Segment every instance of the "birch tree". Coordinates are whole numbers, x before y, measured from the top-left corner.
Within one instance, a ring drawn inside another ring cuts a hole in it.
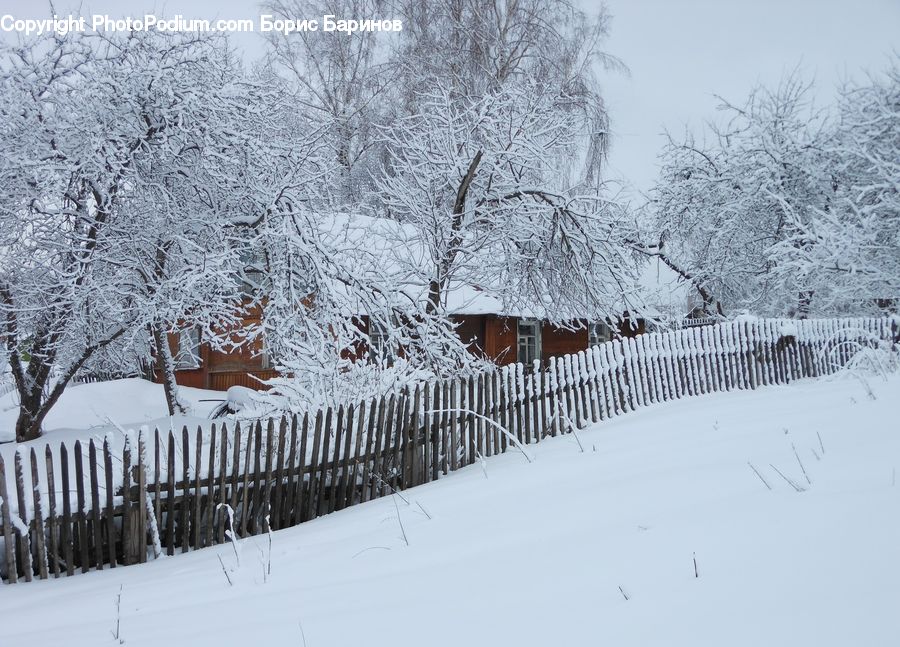
[[[370,168],[368,161],[375,144],[372,125],[383,118],[387,106],[385,98],[391,78],[389,62],[389,41],[396,36],[390,33],[362,32],[351,35],[320,31],[298,31],[287,34],[273,31],[268,38],[273,66],[290,82],[297,107],[319,122],[327,120],[331,124],[326,136],[335,165],[334,194],[326,196],[334,206],[359,202],[368,186]],[[372,19],[389,18],[392,4],[386,0],[344,0],[323,2],[319,0],[274,0],[263,5],[265,10],[282,19],[293,20],[329,14],[333,16]]]

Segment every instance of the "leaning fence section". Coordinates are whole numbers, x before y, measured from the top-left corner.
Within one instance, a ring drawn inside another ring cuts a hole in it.
[[[573,355],[552,359],[546,367],[514,365],[459,380],[429,383],[366,402],[264,421],[224,423],[195,429],[141,431],[76,442],[19,449],[6,464],[0,455],[0,573],[7,582],[58,577],[133,564],[290,526],[357,504],[437,479],[474,462],[655,403],[713,392],[745,389],[834,373],[855,359],[859,349],[898,344],[897,321],[889,319],[844,319],[836,320],[766,320],[726,323],[616,340]]]

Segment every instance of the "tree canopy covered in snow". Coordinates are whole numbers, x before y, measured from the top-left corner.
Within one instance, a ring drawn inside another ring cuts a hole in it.
[[[731,312],[743,309],[762,314],[801,316],[816,314],[875,312],[900,294],[898,195],[900,173],[900,67],[896,60],[884,73],[841,87],[836,108],[816,109],[811,103],[811,85],[792,73],[775,89],[757,88],[742,105],[722,101],[723,119],[713,124],[711,140],[700,141],[689,132],[681,139],[671,138],[661,154],[662,174],[652,193],[650,253],[659,254],[698,289],[708,310]]]

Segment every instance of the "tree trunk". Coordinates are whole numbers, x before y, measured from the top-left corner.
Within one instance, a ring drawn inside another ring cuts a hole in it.
[[[20,400],[19,412],[15,426],[16,442],[23,442],[38,439],[41,434],[41,424],[46,413],[41,411],[41,395],[42,389],[37,389],[24,394],[20,390],[19,394]]]
[[[178,387],[175,376],[175,369],[174,362],[168,342],[167,333],[161,325],[157,324],[153,326],[153,334],[156,351],[157,367],[162,377],[165,395],[169,416],[186,413],[188,408],[179,400]]]

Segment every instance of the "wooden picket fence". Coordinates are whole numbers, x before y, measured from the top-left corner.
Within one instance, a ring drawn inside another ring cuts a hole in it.
[[[0,458],[0,556],[3,578],[11,583],[128,565],[228,541],[231,533],[239,537],[269,532],[440,478],[474,462],[658,402],[711,392],[747,389],[833,373],[851,362],[860,348],[897,347],[897,319],[794,320],[765,320],[727,323],[652,334],[602,344],[580,353],[551,360],[546,367],[513,365],[461,380],[426,384],[367,402],[263,421],[213,425],[209,429],[147,430],[67,445],[19,448],[9,466]]]

